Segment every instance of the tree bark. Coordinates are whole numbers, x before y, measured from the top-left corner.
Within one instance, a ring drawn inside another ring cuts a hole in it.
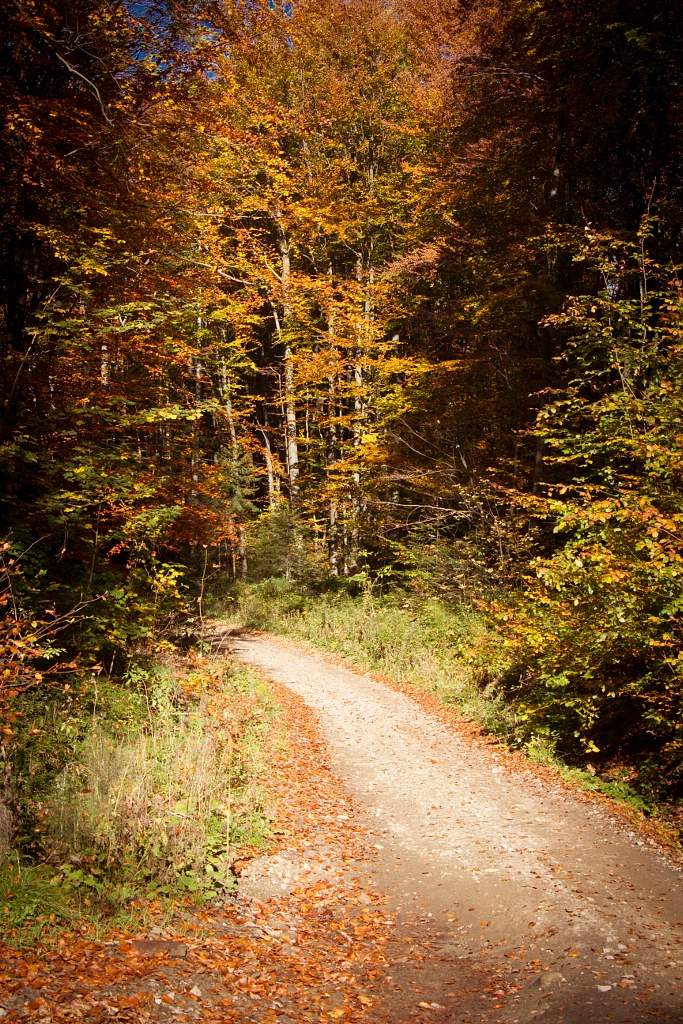
[[[239,455],[239,449],[232,407],[230,390],[231,384],[224,359],[222,363],[223,393],[224,404],[231,442],[234,483],[236,489],[238,485]],[[240,563],[240,575],[246,580],[248,569],[246,535],[243,523],[236,524],[238,554]]]
[[[298,437],[297,428],[293,353],[288,335],[291,326],[292,308],[291,285],[291,261],[289,244],[280,213],[275,217],[278,231],[278,247],[281,259],[281,271],[280,278],[283,315],[281,323],[276,315],[276,327],[284,348],[284,400],[285,422],[285,440],[287,452],[287,463],[290,486],[290,500],[293,508],[299,505],[300,489],[298,481],[299,473]]]
[[[16,793],[14,789],[10,764],[0,754],[0,860],[8,855],[14,834],[16,821]]]

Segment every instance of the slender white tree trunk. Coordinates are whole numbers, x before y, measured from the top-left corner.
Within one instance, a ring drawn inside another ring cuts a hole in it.
[[[223,399],[231,442],[233,471],[236,486],[238,477],[239,463],[239,449],[231,399],[231,382],[227,370],[225,360],[222,360]],[[246,580],[248,570],[246,535],[244,525],[237,522],[237,515],[233,514],[237,539],[237,548],[240,565],[240,575]]]
[[[298,438],[294,378],[294,366],[293,353],[288,335],[288,329],[291,323],[292,309],[291,286],[291,265],[289,244],[280,219],[278,223],[279,239],[279,248],[281,259],[281,289],[283,313],[281,328],[281,334],[284,345],[284,404],[285,410],[287,462],[290,485],[290,496],[293,507],[298,505],[300,488],[298,482],[299,470]]]
[[[264,448],[267,474],[269,506],[271,512],[273,511],[276,501],[276,495],[275,478],[271,445],[270,438],[266,430],[262,428],[261,432],[264,439]]]

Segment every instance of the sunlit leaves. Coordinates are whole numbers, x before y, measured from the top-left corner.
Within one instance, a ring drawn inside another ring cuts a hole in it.
[[[570,381],[565,389],[555,392],[538,417],[538,431],[544,438],[557,483],[545,485],[543,497],[531,500],[528,506],[551,521],[562,545],[553,556],[536,559],[536,578],[509,624],[521,654],[543,678],[569,680],[569,693],[561,697],[539,690],[525,701],[525,719],[532,729],[542,725],[564,736],[573,721],[576,738],[590,751],[613,715],[622,714],[630,730],[655,728],[674,777],[679,772],[683,739],[680,730],[682,672],[678,656],[683,638],[680,626],[683,571],[683,447],[680,429],[683,355],[679,340],[682,309],[678,289],[669,286],[674,270],[654,264],[640,244],[626,244],[589,231],[577,259],[594,262],[605,286],[597,295],[571,299],[564,314],[552,318],[553,324],[571,332],[565,355]]]

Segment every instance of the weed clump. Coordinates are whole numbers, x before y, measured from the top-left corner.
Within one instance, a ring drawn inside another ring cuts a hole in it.
[[[44,801],[51,860],[61,862],[63,875],[71,885],[102,892],[112,877],[144,883],[150,891],[165,893],[184,891],[211,896],[221,887],[232,886],[231,866],[235,849],[246,842],[258,843],[269,832],[266,801],[259,779],[264,757],[264,743],[274,708],[263,686],[247,669],[230,666],[229,671],[192,671],[181,683],[169,668],[157,668],[145,673],[138,670],[134,681],[144,689],[148,713],[144,721],[122,733],[112,730],[106,721],[94,723],[72,762],[57,776]]]
[[[66,895],[54,871],[43,865],[22,865],[20,858],[12,857],[0,866],[0,911],[4,932],[20,929],[30,938],[37,937],[46,925],[52,925],[70,920],[71,914]]]
[[[223,657],[201,657],[193,653],[184,659],[174,655],[161,664],[135,663],[121,681],[94,677],[74,693],[70,685],[63,686],[47,701],[31,691],[16,703],[14,748],[12,752],[18,824],[0,862],[0,917],[6,939],[22,944],[66,922],[100,931],[116,927],[138,927],[151,905],[170,908],[179,899],[201,903],[234,886],[232,863],[245,846],[266,846],[271,835],[269,798],[261,777],[277,735],[274,728],[278,709],[265,686],[251,670]]]

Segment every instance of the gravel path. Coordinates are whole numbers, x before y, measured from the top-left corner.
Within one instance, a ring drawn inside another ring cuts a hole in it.
[[[380,882],[406,920],[422,919],[438,938],[444,961],[487,956],[485,963],[521,976],[518,999],[504,1006],[482,1005],[481,1021],[536,1020],[642,1022],[653,1017],[683,1021],[683,900],[680,871],[649,843],[614,820],[601,806],[583,802],[560,786],[549,790],[529,772],[512,772],[495,753],[446,728],[406,697],[362,674],[342,669],[272,639],[230,636],[236,655],[290,688],[317,712],[333,755],[334,768],[370,816],[381,860]]]

